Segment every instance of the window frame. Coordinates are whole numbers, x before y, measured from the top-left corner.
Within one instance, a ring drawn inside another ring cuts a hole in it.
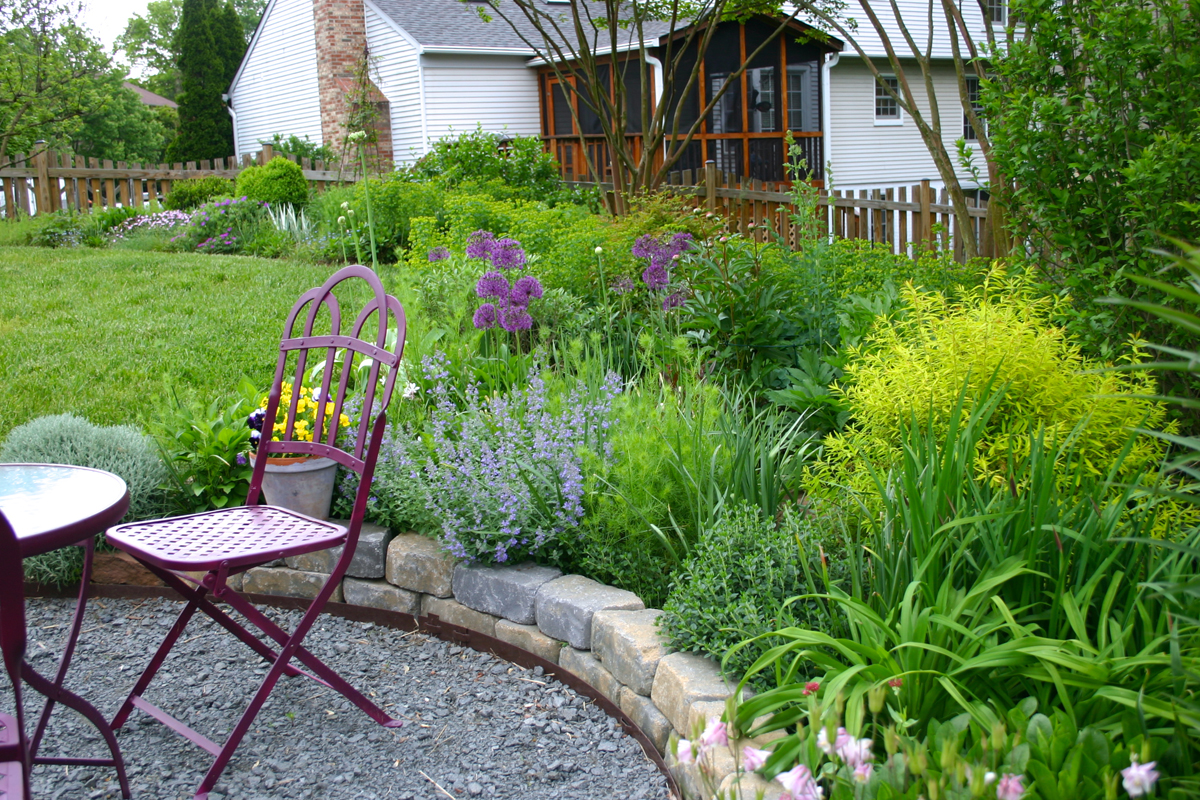
[[[976,75],[964,76],[967,84],[967,96],[973,110],[984,126],[984,131],[986,134],[986,121],[983,117],[983,108],[980,100],[981,94],[980,78]],[[962,115],[962,137],[967,144],[978,144],[979,140],[978,133],[971,124],[965,109]],[[972,93],[972,83],[975,87]]]
[[[875,127],[889,127],[902,126],[904,122],[904,112],[899,103],[886,92],[880,84],[880,80],[895,82],[893,88],[899,94],[899,84],[898,79],[894,74],[880,73],[878,80],[873,74],[871,80],[873,91],[873,119]],[[896,115],[881,117],[878,113],[880,100],[885,100],[895,105]],[[882,90],[883,96],[879,95]]]

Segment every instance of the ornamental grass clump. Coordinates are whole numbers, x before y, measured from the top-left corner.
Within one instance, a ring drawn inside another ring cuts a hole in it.
[[[612,372],[594,386],[578,381],[572,386],[563,385],[544,370],[532,371],[527,388],[486,397],[474,384],[468,386],[461,409],[454,401],[454,389],[445,356],[439,355],[422,360],[426,381],[432,385],[428,433],[432,457],[424,472],[430,494],[429,507],[439,522],[444,549],[459,558],[487,563],[505,563],[556,548],[556,539],[577,535],[584,515],[585,465],[612,460],[609,431],[613,400],[622,389],[621,379]]]

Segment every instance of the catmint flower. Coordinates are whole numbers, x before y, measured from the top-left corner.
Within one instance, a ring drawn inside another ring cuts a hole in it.
[[[1121,770],[1122,780],[1122,785],[1131,797],[1136,798],[1149,793],[1152,789],[1159,776],[1158,772],[1153,769],[1157,762],[1151,762],[1144,764],[1139,764],[1136,757],[1132,757],[1130,766]]]
[[[485,303],[476,310],[473,316],[473,324],[478,329],[489,329],[495,327],[497,320],[497,314],[496,307],[490,303]]]
[[[712,717],[708,721],[706,726],[699,740],[702,749],[705,750],[715,747],[723,747],[728,746],[728,732],[727,725],[716,717]]]
[[[523,306],[527,306],[531,299],[539,299],[543,297],[543,288],[539,281],[534,277],[530,275],[526,275],[517,280],[512,289],[511,296],[511,301],[514,305]]]
[[[449,258],[451,254],[447,247],[439,246],[428,251],[427,258],[429,262],[435,262]]]
[[[469,236],[465,254],[470,258],[475,258],[490,259],[495,242],[494,235],[488,231],[478,230],[473,233]]]
[[[996,792],[997,800],[1020,800],[1026,789],[1022,786],[1023,775],[1004,774],[998,782]]]
[[[682,764],[689,764],[694,762],[695,756],[692,743],[688,740],[684,739],[680,739],[677,744],[676,753],[677,760]]]
[[[743,757],[746,769],[750,771],[754,771],[764,766],[767,760],[771,756],[771,751],[754,748],[746,745],[743,749]]]
[[[508,280],[499,273],[494,271],[489,271],[480,278],[476,286],[476,293],[478,297],[486,299],[508,300],[510,293],[510,286]]]
[[[803,764],[799,764],[791,770],[775,777],[785,788],[794,800],[820,800],[823,795],[823,790],[816,782],[809,768]]]

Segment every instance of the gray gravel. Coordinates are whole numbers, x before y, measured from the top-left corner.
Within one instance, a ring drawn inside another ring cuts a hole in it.
[[[449,797],[635,800],[668,798],[666,781],[629,735],[591,701],[545,675],[436,638],[325,616],[305,640],[310,650],[406,724],[398,730],[381,728],[336,693],[304,678],[281,679],[211,796],[213,800],[276,798],[443,800]],[[219,743],[232,727],[267,669],[264,662],[202,615],[197,615],[146,697]],[[176,615],[181,604],[160,600],[140,601],[93,599],[67,683],[111,718]],[[138,711],[117,735],[125,757],[134,799],[191,798],[211,758]],[[38,798],[119,798],[113,769],[40,766],[34,770],[32,791]],[[29,657],[42,674],[52,673],[74,601],[36,598],[28,603]],[[80,717],[61,707],[56,710],[41,754],[106,755],[101,738]],[[299,612],[268,611],[287,630],[299,619]],[[36,719],[41,697],[26,692],[27,719]],[[0,708],[11,711],[11,694],[0,690]]]

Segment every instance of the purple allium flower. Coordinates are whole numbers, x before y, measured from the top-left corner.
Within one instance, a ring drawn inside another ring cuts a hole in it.
[[[478,230],[473,233],[469,237],[466,249],[466,255],[470,258],[485,258],[490,260],[495,241],[493,233],[483,230]]]
[[[428,253],[427,256],[429,262],[434,262],[447,259],[451,254],[448,248],[441,246],[432,248]]]
[[[477,283],[476,290],[477,296],[484,299],[494,299],[507,301],[510,295],[510,284],[504,276],[495,271],[489,271],[482,276]]]
[[[636,257],[641,258],[652,258],[657,254],[659,243],[651,234],[644,234],[637,239],[631,249],[631,254]]]
[[[664,267],[659,264],[652,263],[642,274],[642,280],[648,287],[655,290],[665,288],[669,283],[669,275]]]
[[[495,241],[490,253],[493,266],[499,269],[506,270],[522,267],[526,262],[526,255],[518,240],[508,238],[503,238]]]
[[[621,276],[614,281],[611,287],[612,291],[618,295],[624,295],[634,291],[635,287],[633,280],[625,276]]]
[[[518,279],[512,289],[510,301],[513,305],[526,307],[531,299],[539,299],[543,297],[543,288],[539,281],[534,277],[529,274]]]
[[[665,312],[682,306],[685,302],[683,292],[674,292],[666,297],[662,303],[662,308]]]
[[[495,327],[497,320],[497,311],[495,306],[491,303],[485,303],[478,308],[474,314],[473,319],[474,326],[478,329],[489,329]]]
[[[499,323],[501,327],[508,331],[513,332],[530,329],[532,325],[532,318],[525,307],[509,304],[500,309],[500,318]]]

